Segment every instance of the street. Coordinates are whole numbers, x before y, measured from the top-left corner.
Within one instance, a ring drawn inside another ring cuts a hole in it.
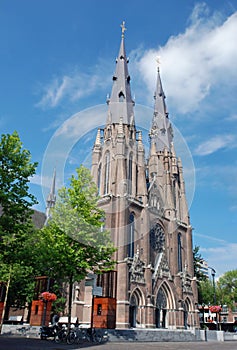
[[[0,350],[43,350],[48,349],[55,350],[66,349],[70,350],[74,349],[75,350],[83,348],[88,348],[91,350],[156,350],[201,350],[237,350],[237,342],[233,342],[229,341],[225,342],[184,342],[143,342],[145,343],[135,342],[108,343],[97,345],[88,344],[73,345],[61,344],[57,344],[53,341],[47,340],[43,340],[32,338],[18,337],[12,336],[8,337],[4,336],[0,336]]]

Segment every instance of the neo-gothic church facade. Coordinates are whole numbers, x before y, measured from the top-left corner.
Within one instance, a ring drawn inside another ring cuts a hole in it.
[[[124,26],[122,26],[122,37],[114,75],[112,79],[112,89],[111,94],[107,101],[108,111],[104,129],[98,130],[92,153],[92,166],[91,171],[94,182],[97,184],[100,197],[99,205],[106,213],[105,227],[111,232],[111,239],[117,249],[114,258],[116,262],[115,266],[116,276],[116,328],[140,327],[145,328],[168,328],[173,329],[199,326],[197,307],[197,288],[194,276],[192,236],[192,231],[186,199],[182,164],[181,159],[177,158],[174,145],[172,128],[166,108],[165,97],[158,67],[153,117],[151,114],[151,126],[149,134],[150,142],[149,154],[145,156],[145,151],[141,131],[136,130],[136,117],[134,113],[134,102],[132,98],[127,56],[125,51]],[[92,302],[90,284],[85,283],[75,287],[75,295],[78,288],[78,293],[74,301],[74,315],[79,316],[79,322],[90,322]]]

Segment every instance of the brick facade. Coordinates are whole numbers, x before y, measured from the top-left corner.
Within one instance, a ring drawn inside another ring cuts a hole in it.
[[[172,127],[166,111],[165,98],[158,69],[154,111],[151,116],[150,143],[150,148],[147,161],[141,132],[136,130],[134,111],[134,102],[131,97],[130,78],[128,71],[128,60],[126,56],[123,33],[115,70],[111,95],[107,101],[108,107],[108,114],[106,123],[104,128],[98,130],[92,154],[92,176],[99,189],[100,198],[99,205],[106,213],[105,227],[110,230],[112,240],[117,248],[114,258],[117,262],[116,267],[117,274],[116,311],[116,328],[140,327],[167,328],[174,329],[200,326],[197,307],[197,289],[193,266],[192,239],[192,232],[186,199],[182,165],[181,160],[176,157],[173,141]],[[80,294],[80,306],[89,317],[92,303],[84,301],[92,300],[82,283]],[[75,315],[80,307],[75,304]],[[82,317],[82,321],[89,322],[89,320]]]

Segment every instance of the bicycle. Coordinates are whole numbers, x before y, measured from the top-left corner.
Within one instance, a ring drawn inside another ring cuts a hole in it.
[[[57,343],[66,342],[67,340],[68,335],[67,334],[67,328],[64,324],[61,329],[57,330],[54,340]]]
[[[92,328],[88,328],[86,331],[86,339],[88,342],[99,343],[105,342],[108,341],[108,332],[106,330],[102,329]]]
[[[86,331],[84,329],[77,327],[70,329],[68,336],[67,337],[67,343],[70,344],[82,342],[86,340]]]

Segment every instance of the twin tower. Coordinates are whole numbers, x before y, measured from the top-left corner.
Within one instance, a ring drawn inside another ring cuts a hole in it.
[[[181,160],[176,156],[173,141],[173,133],[166,108],[165,97],[158,68],[153,119],[151,115],[150,144],[148,159],[146,161],[144,146],[141,132],[136,130],[134,110],[134,102],[131,96],[130,77],[128,69],[128,61],[125,50],[124,35],[125,28],[123,22],[121,43],[114,73],[111,95],[107,100],[108,108],[106,124],[104,128],[98,130],[92,153],[92,174],[94,181],[97,185],[100,197],[99,206],[106,212],[105,228],[110,230],[113,243],[117,248],[114,258],[117,262],[115,266],[116,277],[113,283],[116,299],[116,328],[140,327],[145,328],[168,328],[173,329],[199,326],[197,306],[197,288],[194,276],[192,237],[192,231],[186,199],[182,165]],[[75,313],[80,313],[80,322],[89,322],[92,307],[88,293],[88,282],[81,286],[79,301],[75,301]]]

